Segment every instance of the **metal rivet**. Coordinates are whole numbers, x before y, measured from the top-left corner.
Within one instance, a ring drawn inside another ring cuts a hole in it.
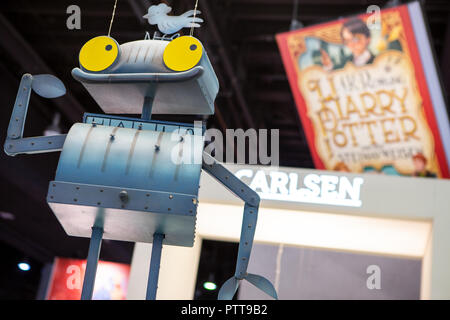
[[[72,200],[76,202],[78,200],[75,198]]]
[[[48,144],[52,144],[51,140],[50,142],[49,140]]]
[[[143,209],[147,210],[148,208],[148,206],[147,206]]]
[[[248,242],[245,242],[245,245],[248,245]]]
[[[127,200],[129,200],[127,191],[124,190],[120,192],[119,195],[120,200],[125,203],[129,201]]]
[[[146,194],[147,197],[151,196],[149,195],[151,194]]]
[[[171,211],[171,208],[168,208],[168,211]]]
[[[8,147],[9,149],[13,148],[13,145],[11,143]]]
[[[105,190],[101,189],[100,188],[100,192],[103,192]]]
[[[56,184],[52,184],[53,187],[56,187]]]
[[[81,188],[77,186],[76,189],[77,190],[79,190]]]
[[[159,151],[160,150],[160,146],[159,145],[155,145],[155,151]]]
[[[169,199],[173,199],[173,195],[169,195]]]
[[[50,195],[50,199],[53,199],[55,197],[51,196]]]
[[[248,228],[251,228],[253,226],[249,225],[248,224]]]
[[[115,139],[115,135],[114,134],[110,134],[110,139],[111,141]]]
[[[193,204],[197,204],[197,199],[195,198],[192,199]]]
[[[101,205],[101,202],[97,202],[97,205]]]

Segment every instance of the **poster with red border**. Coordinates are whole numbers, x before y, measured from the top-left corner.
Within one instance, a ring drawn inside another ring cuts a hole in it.
[[[316,168],[359,173],[367,172],[411,176],[409,175],[449,178],[448,151],[444,147],[441,127],[448,128],[448,119],[437,119],[430,88],[427,82],[429,70],[435,68],[434,61],[425,61],[416,38],[413,25],[420,16],[412,17],[407,5],[380,10],[375,17],[373,13],[359,15],[279,34],[276,38],[297,108]],[[430,46],[429,42],[421,41],[420,46]],[[415,7],[420,9],[420,5],[414,3]]]
[[[46,297],[47,300],[80,300],[81,296],[82,287],[86,266],[86,260],[73,259],[67,258],[55,258],[48,286]],[[126,296],[130,269],[130,265],[103,261],[99,261],[96,276],[93,295],[93,300],[125,300]]]

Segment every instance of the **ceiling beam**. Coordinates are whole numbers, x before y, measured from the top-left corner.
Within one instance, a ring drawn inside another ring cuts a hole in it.
[[[0,45],[16,63],[20,65],[23,69],[32,74],[46,73],[56,75],[53,71],[43,60],[33,48],[22,36],[3,14],[0,13],[0,40],[1,38]],[[76,122],[80,120],[85,109],[69,91],[63,97],[52,100],[64,116],[72,122]]]
[[[208,25],[207,31],[211,33],[212,37],[218,45],[218,52],[234,93],[237,101],[242,113],[243,117],[250,128],[256,128],[252,115],[245,98],[237,76],[231,61],[230,55],[227,51],[212,12],[208,3],[208,1],[202,1],[201,8],[203,12]]]

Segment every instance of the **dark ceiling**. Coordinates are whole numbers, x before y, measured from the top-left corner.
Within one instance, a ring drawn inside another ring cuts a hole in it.
[[[207,120],[207,126],[224,130],[228,128],[280,128],[280,165],[287,166],[314,168],[275,40],[275,34],[290,29],[294,0],[200,0],[199,8],[205,21],[200,29],[196,29],[195,34],[205,46],[220,83],[220,91],[216,101],[216,114]],[[43,0],[2,0],[0,8],[0,77],[1,98],[0,139],[3,143],[21,75],[25,73],[37,74],[49,73],[61,78],[68,90],[68,95],[52,100],[46,100],[34,95],[31,100],[25,136],[41,135],[57,111],[62,115],[62,131],[66,133],[73,123],[81,120],[83,112],[102,112],[95,102],[81,85],[71,77],[70,70],[78,65],[77,59],[79,50],[84,43],[94,36],[107,34],[114,0]],[[45,202],[48,182],[53,179],[59,154],[24,155],[11,158],[0,152],[0,211],[14,214],[14,219],[0,219],[0,239],[41,262],[51,261],[54,256],[86,258],[89,240],[67,236]],[[450,89],[450,0],[428,0],[423,2],[436,55],[448,98]],[[363,0],[299,0],[297,18],[306,26],[362,12],[370,5],[386,6],[387,1]],[[111,35],[120,43],[143,38],[146,30],[152,34],[155,29],[142,19],[147,7],[158,1],[134,0],[119,0]],[[101,258],[121,262],[130,262],[133,244],[106,240],[103,244]],[[66,26],[67,7],[74,4],[81,8],[81,30],[68,30]],[[195,0],[166,1],[173,9],[173,14],[179,14],[193,8]]]

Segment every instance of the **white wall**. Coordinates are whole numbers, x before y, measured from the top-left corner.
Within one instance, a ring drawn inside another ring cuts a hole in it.
[[[423,258],[422,285],[422,298],[441,299],[450,299],[450,217],[450,180],[396,177],[380,175],[356,175],[322,171],[287,168],[278,168],[285,172],[295,172],[300,176],[313,172],[318,174],[345,175],[351,179],[356,176],[363,177],[364,181],[361,191],[361,208],[268,200],[261,202],[255,242],[284,243],[293,245],[405,257]],[[243,209],[243,203],[212,178],[202,173],[198,212],[196,246],[192,248],[177,248],[164,246],[158,295],[157,299],[192,299],[193,295],[200,252],[200,238],[223,240],[238,241]],[[128,299],[144,298],[146,285],[151,245],[137,244],[133,258]],[[269,168],[263,168],[233,165],[226,166],[234,172],[243,168],[262,169],[268,173]]]

